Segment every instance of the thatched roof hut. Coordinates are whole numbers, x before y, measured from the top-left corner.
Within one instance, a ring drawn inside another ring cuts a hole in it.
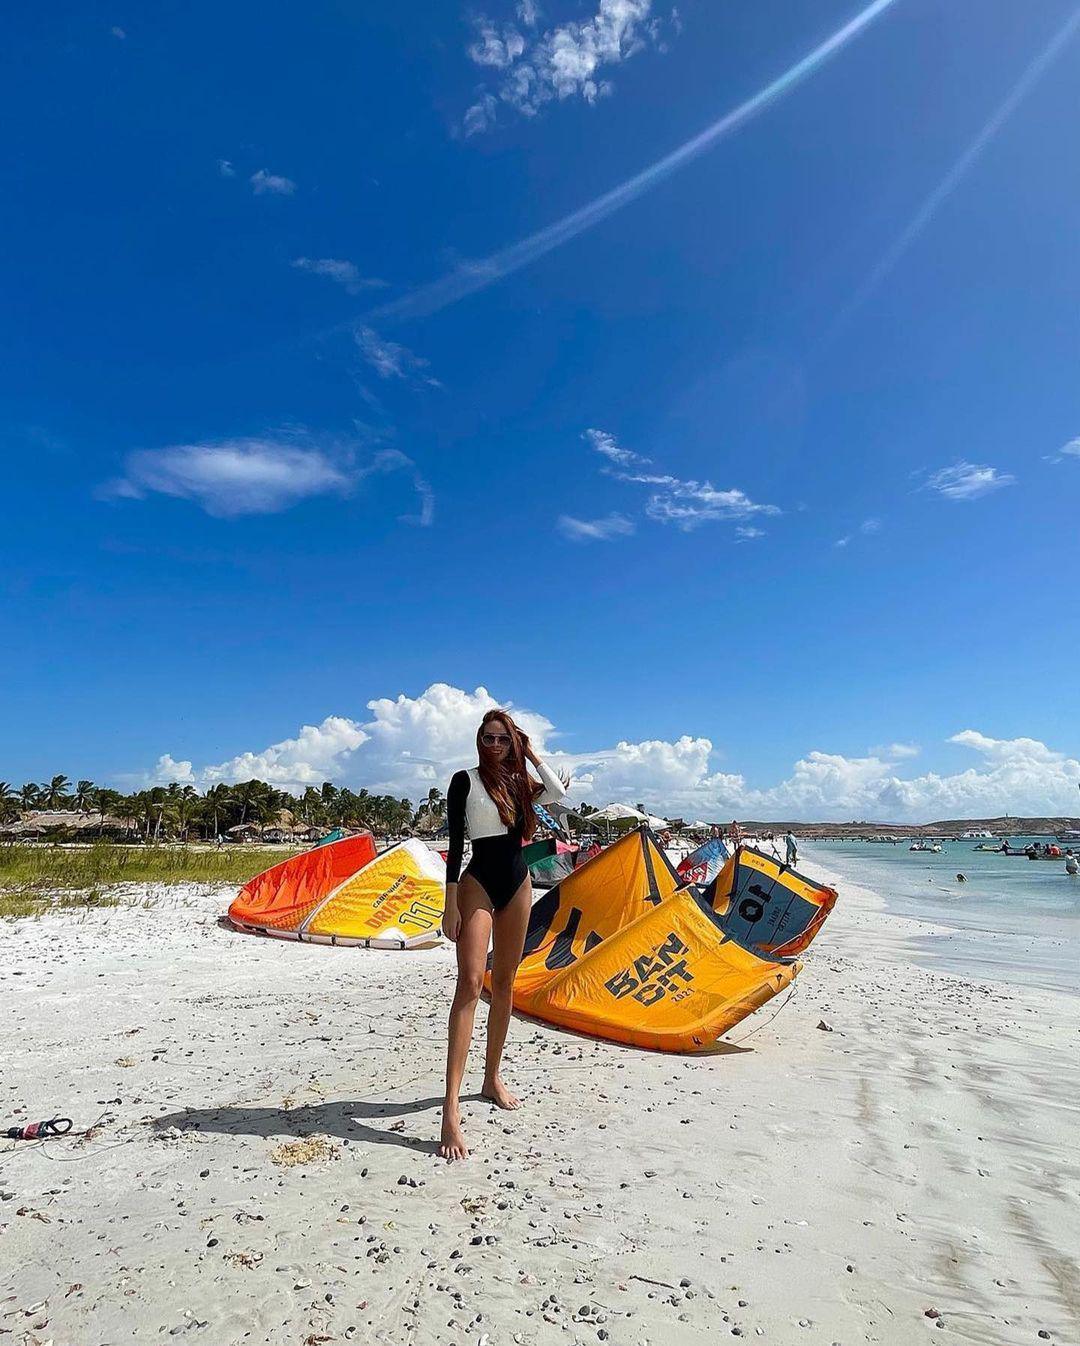
[[[93,811],[80,812],[73,810],[31,810],[21,814],[17,820],[0,827],[0,837],[10,840],[35,840],[59,832],[70,832],[82,839],[107,836],[114,838],[134,834],[137,830],[137,820]]]

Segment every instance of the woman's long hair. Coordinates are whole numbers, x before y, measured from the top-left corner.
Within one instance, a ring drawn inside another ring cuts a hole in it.
[[[478,774],[489,796],[495,804],[501,821],[510,829],[523,819],[523,838],[528,841],[535,834],[537,819],[532,804],[542,792],[543,787],[528,776],[524,748],[526,737],[508,713],[500,708],[486,712],[477,731]],[[496,752],[484,746],[482,738],[492,720],[501,720],[506,725],[511,741],[507,757],[500,761]]]

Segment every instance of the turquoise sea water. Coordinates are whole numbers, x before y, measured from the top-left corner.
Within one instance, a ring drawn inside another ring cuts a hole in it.
[[[1080,994],[1080,876],[1067,876],[1063,860],[1037,861],[976,851],[977,840],[944,842],[941,854],[910,852],[907,841],[896,846],[856,842],[814,843],[804,848],[808,863],[815,854],[836,875],[874,890],[884,899],[887,909],[904,916],[947,927],[947,936],[928,935],[914,941],[917,956],[963,974],[1023,983]],[[1031,838],[1009,837],[1012,846],[1024,846]],[[1063,850],[1070,844],[1080,851],[1080,843],[1060,843]],[[958,883],[956,873],[963,873],[968,882]]]

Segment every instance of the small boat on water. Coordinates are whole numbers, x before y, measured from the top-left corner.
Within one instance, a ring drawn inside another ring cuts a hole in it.
[[[915,852],[934,853],[941,853],[943,848],[940,842],[931,842],[924,840],[919,840],[912,843],[909,847],[909,851]]]
[[[1066,858],[1064,851],[1055,845],[1043,846],[1032,842],[1021,846],[1014,845],[1007,840],[1003,840],[994,845],[981,844],[973,848],[974,851],[1001,855],[1016,858],[1041,859],[1059,859]]]
[[[1041,844],[1032,843],[1025,847],[1003,849],[1000,853],[1013,857],[1022,857],[1032,861],[1063,861],[1067,863],[1071,860],[1080,859],[1070,848],[1063,850],[1058,844]]]

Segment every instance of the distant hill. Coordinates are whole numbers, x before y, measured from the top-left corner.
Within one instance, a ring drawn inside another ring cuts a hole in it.
[[[953,832],[978,829],[997,831],[1012,831],[1019,834],[1036,835],[1067,830],[1080,830],[1080,819],[1073,817],[1031,817],[1019,818],[1007,816],[990,819],[970,821],[962,820],[947,820],[926,824],[924,830]]]
[[[1019,836],[1055,835],[1065,831],[1080,830],[1080,817],[1029,817],[1001,816],[993,818],[971,819],[950,819],[920,824],[856,821],[844,823],[832,822],[756,821],[740,820],[740,826],[745,834],[767,832],[782,833],[790,829],[795,836],[806,838],[854,838],[883,835],[908,837],[913,836],[954,837],[970,831],[982,831]]]

